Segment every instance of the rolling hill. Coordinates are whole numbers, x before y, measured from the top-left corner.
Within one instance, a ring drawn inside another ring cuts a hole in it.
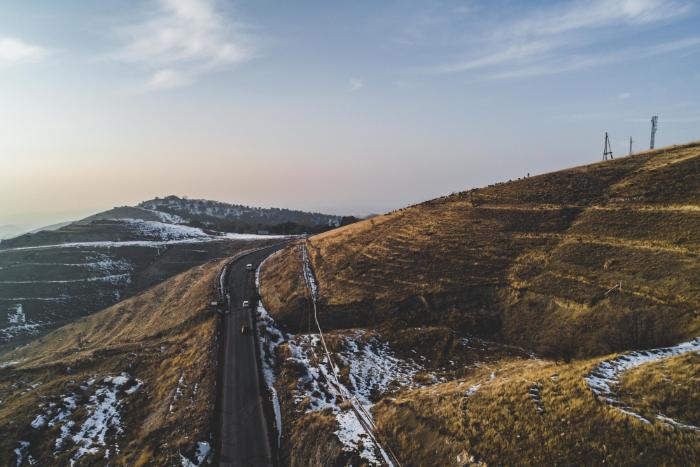
[[[42,465],[102,465],[106,462],[115,465],[200,465],[210,454],[211,421],[214,408],[217,355],[218,317],[210,302],[217,298],[216,279],[223,263],[214,261],[193,268],[133,297],[92,315],[75,321],[3,356],[0,367],[0,464],[7,465],[33,464]]]
[[[223,233],[182,225],[183,219],[168,213],[136,207],[119,207],[52,230],[41,230],[0,242],[0,353],[46,333],[75,319],[104,308],[146,289],[176,274],[214,258],[226,257],[246,245],[278,241],[276,236]]]
[[[259,313],[273,392],[279,395],[283,423],[281,455],[290,466],[380,464],[385,452],[393,452],[402,465],[683,465],[699,463],[697,361],[700,339],[700,144],[692,143],[453,194],[314,236],[278,252],[262,265],[259,282],[262,304]],[[372,415],[358,415],[357,404]]]
[[[353,222],[356,218],[277,208],[263,208],[232,204],[209,200],[182,198],[173,195],[162,198],[157,198],[140,203],[137,207],[143,209],[171,215],[180,219],[184,222],[200,224],[211,227],[217,230],[255,233],[260,230],[268,230],[275,233],[286,233],[319,232],[348,223]]]

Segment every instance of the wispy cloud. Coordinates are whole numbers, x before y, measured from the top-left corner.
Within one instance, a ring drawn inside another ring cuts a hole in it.
[[[147,87],[151,89],[156,89],[161,88],[161,89],[178,87],[186,85],[191,83],[191,78],[173,69],[162,69],[155,72],[147,84]]]
[[[25,62],[36,62],[48,55],[48,50],[42,47],[24,42],[23,40],[16,38],[0,36],[0,65],[7,65]]]
[[[200,75],[246,61],[252,57],[253,53],[242,37],[240,27],[215,6],[213,0],[156,0],[155,8],[142,23],[120,30],[119,34],[124,38],[125,44],[112,55],[115,59],[139,64],[151,72],[152,76],[147,84],[149,88],[175,87],[190,84]]]
[[[506,78],[558,73],[596,66],[618,59],[627,60],[685,49],[698,46],[697,37],[691,37],[681,40],[671,41],[646,49],[627,49],[624,56],[616,51],[597,53],[594,49],[607,38],[606,33],[620,32],[625,26],[630,27],[666,22],[686,17],[692,9],[692,5],[685,0],[594,0],[590,1],[572,1],[542,10],[533,11],[495,29],[493,33],[486,37],[479,49],[487,52],[469,54],[464,58],[430,68],[426,71],[430,74],[442,74],[490,69],[489,76],[495,78]]]
[[[683,39],[661,43],[650,47],[630,47],[605,53],[587,54],[574,54],[564,57],[559,57],[555,60],[545,61],[529,66],[515,67],[505,71],[493,73],[488,77],[497,79],[531,77],[575,71],[618,62],[644,59],[679,51],[700,48],[700,36],[691,36]]]
[[[358,91],[364,87],[364,80],[361,78],[351,78],[349,81],[349,86],[351,91]]]
[[[664,21],[685,15],[691,10],[691,4],[676,0],[594,0],[592,1],[577,1],[559,6],[547,11],[535,12],[530,16],[515,22],[503,33],[519,37],[531,35],[544,36],[555,35],[583,29],[596,29],[613,26],[618,27],[625,24],[636,25]]]

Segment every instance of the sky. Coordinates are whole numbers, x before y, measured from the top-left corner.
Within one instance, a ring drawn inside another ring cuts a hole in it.
[[[452,192],[601,160],[604,132],[608,131],[615,155],[627,154],[631,136],[634,150],[648,149],[651,115],[659,115],[657,146],[700,140],[700,3],[688,0],[578,0],[556,1],[472,0],[355,0],[350,2],[259,0],[6,0],[0,3],[0,223],[47,224],[170,194],[260,206],[274,206],[355,215],[382,212]]]

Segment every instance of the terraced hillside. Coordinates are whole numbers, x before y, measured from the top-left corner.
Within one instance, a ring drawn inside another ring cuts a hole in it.
[[[307,244],[319,287],[319,318],[325,329],[365,326],[391,326],[439,325],[524,347],[543,355],[565,359],[668,344],[700,335],[700,191],[700,144],[693,143],[468,191],[433,200],[309,238]],[[301,258],[297,249],[289,248],[262,271],[263,299],[278,322],[290,329],[298,326],[306,310],[299,274]]]
[[[209,445],[215,393],[218,315],[208,304],[218,296],[214,285],[222,263],[210,262],[179,275],[147,291],[59,329],[1,357],[0,365],[0,465],[202,465],[210,455]]]
[[[620,375],[619,387],[610,382],[611,387],[619,389],[621,401],[615,404],[606,403],[606,394],[595,393],[595,381],[588,382],[599,360],[584,360],[565,365],[543,360],[506,360],[474,372],[468,377],[405,391],[394,397],[384,399],[375,406],[376,423],[386,442],[399,452],[404,465],[677,465],[694,465],[700,462],[700,427],[696,424],[700,395],[697,389],[697,376],[690,378],[684,367],[691,360],[697,365],[699,341],[693,353],[643,364]],[[637,384],[631,380],[651,376],[680,383],[676,393],[683,396],[676,400],[668,400],[670,383],[666,387],[653,384]],[[697,373],[696,365],[690,374]]]
[[[222,235],[206,232],[200,229],[164,222],[174,220],[168,215],[135,208],[119,208],[52,231],[43,231],[0,242],[0,352],[29,341],[75,319],[104,308],[212,258],[222,258],[243,247],[254,243],[261,244],[278,241],[274,238],[246,235]]]
[[[387,465],[393,457],[403,466],[442,465],[690,465],[700,463],[699,400],[697,362],[700,348],[700,146],[697,142],[447,196],[306,239],[268,258],[259,271],[260,306],[258,313],[265,373],[271,396],[279,402],[279,444],[282,461],[292,466],[349,465]]]

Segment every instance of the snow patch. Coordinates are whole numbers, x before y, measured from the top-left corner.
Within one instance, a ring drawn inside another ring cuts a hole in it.
[[[193,461],[189,459],[181,453],[180,454],[181,467],[199,467],[204,464],[204,462],[208,460],[211,452],[211,448],[209,442],[197,442],[197,448],[195,454],[195,460]]]
[[[277,434],[277,440],[278,448],[281,444],[282,428],[282,418],[280,404],[278,394],[275,388],[276,377],[275,370],[277,363],[277,350],[280,345],[287,340],[287,336],[277,327],[275,322],[264,307],[260,300],[256,309],[257,315],[256,324],[259,338],[258,342],[262,363],[263,376],[267,387],[271,394]],[[255,273],[258,278],[259,271]]]
[[[306,404],[306,412],[328,410],[334,412],[339,429],[335,432],[347,452],[358,452],[360,456],[372,465],[381,465],[380,457],[383,462],[391,463],[386,453],[374,450],[375,442],[364,425],[373,425],[371,411],[373,395],[384,394],[395,388],[415,385],[412,378],[423,368],[414,362],[396,357],[387,344],[374,335],[370,335],[365,331],[358,331],[342,337],[334,354],[337,359],[348,371],[348,385],[336,384],[327,356],[322,350],[320,336],[316,334],[295,336],[288,341],[291,361],[305,368],[305,374],[300,379],[293,398],[297,405]],[[341,408],[341,404],[345,400],[351,401],[351,408]],[[340,373],[340,368],[336,368],[336,372]]]
[[[125,401],[119,397],[124,394],[134,394],[141,386],[143,382],[130,376],[126,372],[119,375],[106,376],[97,384],[93,377],[78,387],[85,392],[92,391],[92,395],[74,393],[61,396],[60,403],[53,402],[42,405],[43,413],[37,415],[31,425],[34,429],[59,427],[59,433],[53,444],[56,452],[63,450],[68,441],[78,448],[72,458],[71,463],[86,455],[93,455],[105,448],[105,458],[109,457],[110,447],[119,450],[115,442],[108,445],[107,436],[119,436],[125,431],[121,418],[121,411]],[[82,422],[75,419],[76,410],[79,405],[85,408]]]
[[[15,304],[9,308],[7,315],[8,326],[4,328],[0,328],[0,342],[8,341],[19,335],[36,335],[43,324],[44,323],[27,320],[26,314],[24,312],[22,304]]]
[[[19,441],[19,447],[14,449],[15,459],[16,463],[16,467],[19,467],[24,464],[24,457],[26,453],[26,460],[27,464],[32,465],[36,465],[37,461],[29,454],[27,452],[31,442],[25,441]]]
[[[617,391],[622,373],[644,364],[692,352],[700,351],[700,336],[690,341],[682,343],[675,346],[648,350],[630,352],[609,360],[601,361],[584,379],[596,398],[602,398],[607,404],[623,413],[648,424],[652,422],[636,413],[619,399]],[[662,416],[658,420],[666,423],[668,417]],[[678,428],[682,423],[678,422],[669,424]]]

